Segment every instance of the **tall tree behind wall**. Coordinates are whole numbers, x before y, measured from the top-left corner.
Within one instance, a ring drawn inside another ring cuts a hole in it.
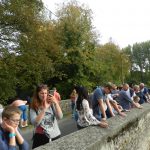
[[[120,84],[124,82],[127,75],[128,75],[129,71],[130,64],[128,56],[116,45],[114,43],[110,42],[111,43],[107,43],[103,45],[102,45],[98,48],[97,49],[95,53],[95,59],[94,63],[95,63],[94,67],[97,68],[97,72],[95,76],[95,82],[100,85],[109,81],[115,83]]]
[[[97,34],[93,31],[94,27],[92,25],[92,21],[91,10],[83,6],[79,6],[77,2],[73,1],[65,5],[61,5],[57,12],[58,19],[55,24],[55,38],[58,43],[62,57],[61,62],[57,64],[56,68],[65,76],[62,77],[63,79],[61,86],[66,85],[64,86],[69,87],[65,84],[71,85],[76,84],[81,84],[89,87],[92,82],[90,79],[93,70],[92,69],[91,62],[93,59],[93,53],[95,49],[95,47],[97,43]]]
[[[31,87],[36,84],[44,80],[43,76],[48,75],[47,70],[53,71],[51,66],[51,60],[47,57],[47,53],[44,51],[49,45],[42,40],[47,38],[48,42],[48,35],[43,28],[43,17],[42,15],[41,17],[43,6],[42,2],[37,0],[2,0],[0,3],[0,49],[1,58],[0,59],[0,80],[1,84],[0,89],[0,99],[4,104],[7,99],[16,95],[16,88],[24,90]]]
[[[130,73],[132,74],[129,76],[129,80],[133,80],[133,83],[134,81],[137,85],[139,82],[143,82],[150,85],[150,78],[149,80],[150,72],[150,41],[146,41],[146,42],[139,43],[135,43],[131,48],[131,46],[127,47],[124,49],[127,54],[130,55],[130,60],[132,64],[132,67]]]
[[[147,42],[137,43],[133,45],[133,58],[135,61],[135,63],[139,69],[140,73],[140,78],[141,82],[147,82],[149,78],[148,76],[150,75],[149,72],[150,74],[150,43],[148,40]]]

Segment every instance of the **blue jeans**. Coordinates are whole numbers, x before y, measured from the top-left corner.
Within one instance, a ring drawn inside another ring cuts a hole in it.
[[[94,115],[96,119],[100,121],[102,118],[102,114],[100,110],[99,106],[98,106],[94,108],[93,111],[93,115]]]
[[[27,106],[26,105],[22,105],[18,107],[22,112],[21,116],[21,120],[26,121],[27,119]]]

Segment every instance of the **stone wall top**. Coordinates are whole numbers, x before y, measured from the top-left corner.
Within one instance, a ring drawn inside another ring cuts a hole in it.
[[[141,135],[143,131],[150,126],[150,104],[144,104],[142,109],[133,109],[129,112],[127,112],[127,117],[124,118],[118,115],[109,119],[108,118],[109,127],[106,129],[101,128],[97,126],[91,126],[86,128],[70,134],[50,143],[47,144],[38,148],[35,149],[38,150],[86,150],[84,149],[93,150],[105,150],[109,149],[111,150],[115,149],[119,150],[119,148],[116,148],[120,143],[123,144],[125,143],[126,147],[129,143],[130,146],[129,142],[136,140],[136,135],[133,136],[134,133],[138,133],[138,131]],[[119,138],[123,140],[119,143]],[[120,149],[120,150],[124,150],[126,149],[121,148]],[[127,137],[131,140],[126,140]],[[125,136],[125,134],[128,134],[128,136]],[[121,138],[121,137],[125,137],[126,138]],[[145,120],[149,119],[149,121]],[[132,149],[132,145],[130,148]]]

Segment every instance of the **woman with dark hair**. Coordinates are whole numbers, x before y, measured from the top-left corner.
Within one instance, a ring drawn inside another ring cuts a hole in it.
[[[91,104],[89,98],[88,92],[86,88],[84,87],[78,87],[78,91],[77,89],[78,94],[78,98],[76,102],[76,107],[78,115],[77,126],[78,129],[81,129],[91,125],[99,125],[99,126],[104,128],[108,127],[108,124],[105,122],[97,120],[93,115],[93,112],[91,108]]]
[[[55,140],[60,137],[61,133],[59,128],[56,117],[57,118],[59,119],[63,117],[63,115],[60,107],[57,100],[56,99],[53,95],[49,94],[49,90],[47,86],[47,85],[42,84],[38,86],[37,86],[36,90],[33,96],[32,102],[30,108],[30,116],[31,122],[34,126],[35,124],[35,132],[33,138],[33,145],[32,147],[33,149],[41,145],[43,145],[47,143],[49,143],[49,141],[51,141]]]

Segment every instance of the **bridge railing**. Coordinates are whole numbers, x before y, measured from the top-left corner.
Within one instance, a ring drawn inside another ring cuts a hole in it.
[[[101,128],[97,126],[88,127],[84,129],[78,131],[65,136],[57,140],[37,148],[34,150],[88,150],[142,150],[146,150],[150,149],[150,104],[145,103],[147,104],[143,104],[144,109],[133,109],[129,112],[127,112],[127,117],[124,118],[118,115],[112,118],[108,119],[109,127],[106,129]]]

